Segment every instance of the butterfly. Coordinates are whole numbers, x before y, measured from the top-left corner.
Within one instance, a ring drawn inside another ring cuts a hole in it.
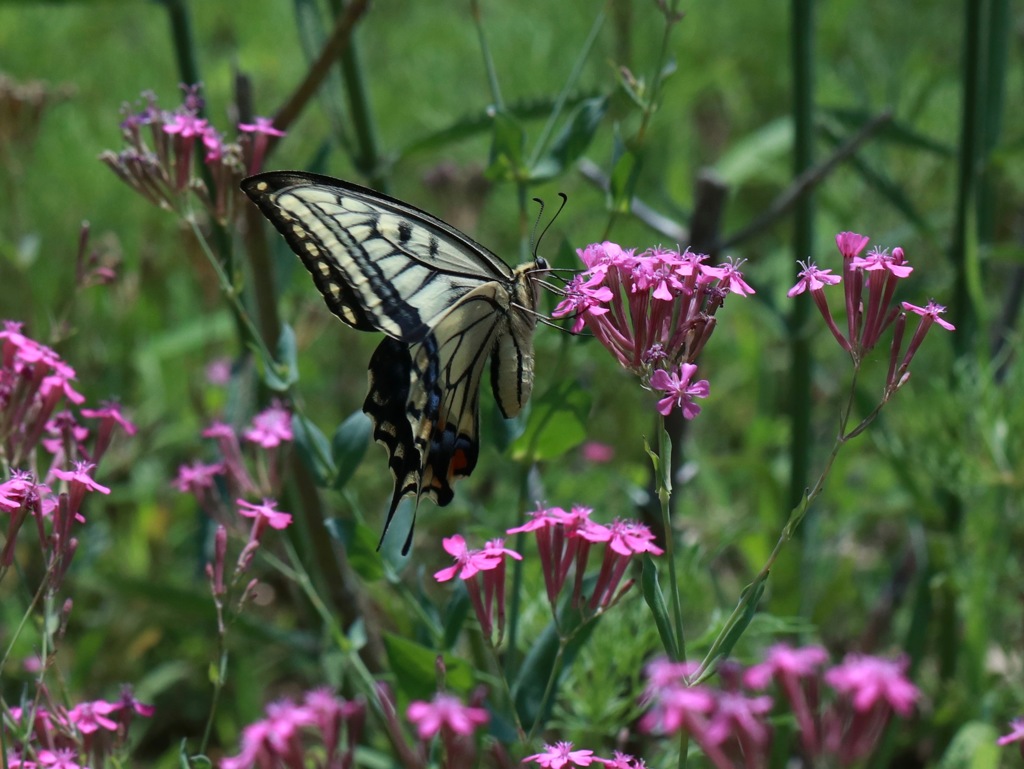
[[[373,421],[373,437],[386,448],[395,486],[381,542],[403,497],[415,496],[416,509],[424,496],[443,506],[453,499],[453,482],[472,473],[479,455],[479,393],[481,380],[488,365],[494,399],[505,418],[517,416],[531,395],[534,372],[533,336],[537,321],[540,282],[550,267],[541,256],[514,269],[468,236],[430,214],[401,201],[349,182],[304,172],[266,172],[241,181],[242,189],[280,232],[310,272],[330,311],[352,328],[385,334],[369,362],[369,389],[362,408]],[[407,553],[414,533],[411,525],[402,552]]]

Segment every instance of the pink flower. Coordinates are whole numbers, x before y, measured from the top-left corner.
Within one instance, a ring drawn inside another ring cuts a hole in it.
[[[493,569],[501,562],[501,555],[488,552],[484,550],[471,550],[461,535],[457,534],[442,540],[445,551],[452,555],[456,562],[453,566],[440,570],[433,575],[438,582],[448,581],[458,575],[460,579],[467,580],[478,572]]]
[[[837,247],[844,259],[852,259],[864,249],[869,241],[869,237],[850,232],[841,232],[836,235],[836,243]]]
[[[238,127],[240,131],[252,133],[259,133],[279,137],[286,136],[285,132],[274,127],[272,118],[262,117],[257,116],[253,124],[240,123]]]
[[[54,751],[46,750],[40,750],[37,756],[39,765],[53,769],[84,769],[81,765],[76,762],[77,754],[72,748],[61,748]]]
[[[619,751],[614,751],[612,759],[595,759],[610,769],[646,769],[646,764],[642,758],[636,758],[631,755],[623,753]]]
[[[695,398],[706,398],[709,394],[709,384],[706,379],[691,383],[697,368],[696,364],[682,363],[677,371],[671,373],[662,369],[656,370],[649,381],[652,389],[663,391],[667,396],[658,401],[658,411],[665,417],[676,407],[682,408],[684,419],[693,420],[700,412],[702,408],[694,402]]]
[[[282,137],[286,133],[274,127],[272,119],[264,117],[256,117],[254,124],[239,124],[239,130],[252,135],[251,151],[247,165],[247,169],[250,174],[258,173],[262,168],[262,164],[269,142],[270,137]]]
[[[81,703],[68,710],[68,720],[76,726],[84,734],[89,734],[97,731],[102,728],[111,731],[117,731],[118,723],[106,716],[120,709],[120,704],[97,700],[97,701]]]
[[[443,693],[437,693],[431,702],[415,701],[410,704],[407,710],[407,718],[416,728],[420,740],[429,740],[445,729],[460,735],[471,735],[477,727],[488,722],[489,716],[485,709],[465,705],[456,697]]]
[[[821,291],[825,286],[838,284],[841,280],[840,276],[831,274],[832,269],[821,269],[810,262],[805,263],[800,262],[803,269],[799,274],[799,281],[787,293],[787,297],[791,298],[806,291]]]
[[[893,661],[867,655],[848,654],[842,663],[826,672],[825,679],[839,694],[848,697],[857,711],[867,711],[880,708],[891,709],[904,717],[910,714],[919,696],[919,691],[905,676],[906,660]]]
[[[766,687],[773,678],[786,677],[804,678],[814,676],[828,659],[828,652],[820,646],[813,646],[794,648],[784,644],[778,644],[768,648],[764,662],[753,666],[746,671],[744,678],[746,685],[758,689]]]
[[[612,461],[615,455],[615,449],[611,445],[595,441],[586,441],[581,448],[581,453],[584,460],[594,464],[604,464]]]
[[[1024,757],[1024,718],[1017,718],[1010,722],[1011,732],[998,738],[997,745],[1001,747],[1017,742],[1022,757]]]
[[[197,496],[204,491],[213,487],[215,477],[224,473],[224,466],[220,463],[204,463],[195,459],[191,465],[180,465],[177,476],[172,484],[177,490],[183,493],[191,493]]]
[[[565,298],[555,309],[553,317],[575,316],[573,334],[586,327],[624,367],[646,379],[654,366],[663,360],[668,367],[695,360],[714,327],[714,316],[728,294],[748,295],[753,292],[733,262],[714,267],[702,265],[707,256],[654,247],[639,254],[610,242],[591,245],[577,252],[587,269],[570,281],[565,291]]]
[[[470,599],[486,639],[494,645],[500,643],[504,628],[505,612],[505,583],[506,573],[505,556],[518,560],[523,560],[520,554],[504,546],[504,539],[489,540],[481,550],[470,550],[461,534],[443,539],[443,547],[455,560],[455,564],[435,572],[434,577],[438,582],[446,582],[457,576],[464,581]],[[495,626],[495,613],[497,617],[497,638],[492,640],[492,632]]]
[[[558,742],[553,745],[545,744],[543,752],[523,758],[522,763],[533,762],[546,769],[563,769],[567,767],[588,767],[595,761],[601,761],[593,756],[593,750],[573,750],[573,742]]]
[[[263,521],[272,528],[282,530],[288,527],[292,521],[292,515],[286,512],[275,510],[277,501],[265,497],[261,505],[250,503],[242,499],[237,499],[238,511],[242,516],[256,519],[256,525]]]
[[[192,114],[184,114],[180,113],[174,115],[170,121],[164,124],[163,131],[169,134],[180,134],[182,137],[189,138],[203,135],[207,126],[207,121]]]
[[[291,424],[291,414],[276,400],[270,407],[254,417],[251,427],[243,433],[243,437],[247,440],[258,444],[262,447],[267,449],[276,447],[283,442],[289,442],[293,440],[293,434]]]

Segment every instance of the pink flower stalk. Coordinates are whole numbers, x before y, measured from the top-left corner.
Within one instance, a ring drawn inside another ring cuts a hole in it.
[[[247,769],[255,767],[283,765],[287,767],[303,767],[305,752],[302,742],[303,729],[313,723],[313,716],[308,708],[300,706],[289,700],[283,700],[266,705],[266,719],[251,724],[243,729],[241,751],[239,755],[222,759],[221,766],[225,769]]]
[[[553,612],[557,609],[559,596],[571,570],[575,566],[576,576],[574,582],[571,604],[578,607],[583,605],[582,589],[586,566],[592,544],[609,541],[611,533],[607,527],[590,520],[591,509],[575,505],[569,513],[560,508],[539,509],[530,514],[532,519],[522,526],[507,530],[508,535],[532,530],[535,534],[549,601]]]
[[[608,529],[609,534],[600,571],[589,602],[589,608],[593,612],[606,610],[609,606],[618,601],[633,584],[632,580],[628,581],[620,591],[619,587],[626,570],[636,555],[649,552],[653,555],[661,555],[664,551],[654,543],[655,536],[646,525],[635,521],[615,520]]]
[[[159,109],[152,93],[143,94],[146,106],[135,114],[127,104],[123,108],[124,119],[120,126],[125,146],[120,152],[104,151],[99,158],[123,181],[152,203],[170,211],[181,211],[184,194],[194,191],[215,218],[224,223],[230,216],[233,197],[237,195],[237,185],[244,172],[241,147],[235,142],[225,142],[218,131],[199,115],[203,101],[197,94],[198,86],[187,87],[182,105],[173,112]],[[206,181],[194,172],[197,141],[205,151],[202,158],[215,188],[208,189]]]
[[[1009,723],[1011,732],[998,738],[997,745],[1002,747],[1016,742],[1022,758],[1024,758],[1024,718],[1016,718]]]
[[[76,519],[84,523],[84,519],[80,514],[81,504],[87,492],[95,491],[109,495],[110,489],[96,482],[89,473],[95,469],[95,464],[82,461],[74,463],[74,470],[66,471],[57,469],[53,470],[53,475],[57,478],[67,482],[69,490],[69,507]]]
[[[426,765],[425,751],[416,752],[409,746],[404,737],[402,727],[399,722],[394,696],[389,686],[380,680],[375,682],[378,703],[382,719],[392,747],[399,760],[399,765],[408,769],[423,769]]]
[[[342,767],[351,767],[354,760],[355,747],[361,736],[363,724],[365,720],[365,706],[362,702],[348,701],[335,695],[325,687],[306,692],[303,702],[311,717],[312,724],[320,734],[327,753],[326,766],[334,766],[333,758],[342,748],[342,734],[347,731],[347,745],[337,764]]]
[[[522,763],[534,762],[545,769],[565,769],[569,767],[587,767],[596,761],[601,762],[599,758],[595,757],[592,750],[573,750],[573,743],[564,741],[553,744],[545,744],[542,752],[523,758]]]
[[[248,153],[247,171],[249,175],[259,173],[262,168],[263,159],[269,144],[270,137],[283,137],[286,133],[274,127],[272,118],[262,117],[256,117],[254,124],[239,123],[238,130],[251,135],[251,149]]]
[[[506,557],[522,561],[522,555],[505,547],[502,539],[490,540],[482,550],[470,550],[461,534],[452,537],[443,539],[443,547],[456,561],[454,565],[438,571],[434,576],[438,582],[449,581],[457,575],[465,582],[466,588],[485,637],[494,647],[501,643],[505,621]],[[496,625],[497,635],[492,637]]]
[[[823,679],[838,693],[833,711],[825,715],[825,749],[848,764],[860,760],[872,752],[893,714],[905,717],[911,715],[920,692],[905,676],[906,660],[892,661],[866,655],[848,654],[841,664],[827,671]]]
[[[81,409],[82,417],[101,420],[98,433],[91,457],[92,461],[97,464],[105,453],[110,444],[115,427],[120,428],[127,436],[133,436],[137,431],[136,426],[123,415],[119,405],[115,403],[107,402],[99,409]]]
[[[183,493],[190,493],[197,498],[202,508],[209,511],[213,509],[211,494],[216,476],[225,474],[224,464],[220,463],[207,464],[195,459],[191,465],[180,465],[177,476],[172,484],[177,490]]]
[[[821,269],[811,262],[798,262],[803,268],[799,275],[799,280],[787,293],[787,297],[792,298],[799,294],[809,291],[828,328],[839,343],[848,352],[852,352],[852,347],[834,321],[825,296],[824,286],[838,284],[841,280],[840,276],[831,274],[832,269]]]
[[[574,334],[586,327],[623,366],[646,380],[657,367],[671,368],[696,359],[714,327],[714,316],[727,294],[748,295],[753,292],[734,263],[711,267],[704,265],[705,255],[654,248],[639,254],[610,242],[591,245],[577,252],[587,268],[566,286],[565,298],[552,313],[553,317],[575,317]]]
[[[778,644],[767,649],[765,661],[748,669],[744,676],[745,685],[755,689],[765,689],[773,680],[787,699],[799,727],[800,737],[806,756],[811,757],[819,755],[821,745],[818,713],[820,705],[820,669],[828,660],[828,654],[824,648],[817,646],[793,648],[785,644]]]
[[[895,364],[899,351],[899,339],[894,339],[890,364],[890,371],[888,379],[888,387],[895,389],[905,380],[911,361],[919,348],[931,326],[935,324],[948,331],[955,331],[955,326],[938,316],[945,312],[945,307],[930,300],[926,307],[920,307],[907,302],[902,302],[901,306],[904,311],[919,315],[921,320],[897,369]]]
[[[914,269],[908,264],[903,248],[897,247],[891,251],[875,249],[864,256],[859,256],[868,243],[868,237],[844,231],[836,236],[837,246],[843,258],[843,272],[848,329],[845,336],[838,328],[832,317],[824,291],[825,286],[837,284],[840,279],[828,270],[821,270],[811,263],[801,263],[800,280],[787,293],[791,297],[808,291],[832,334],[857,364],[875,347],[882,335],[890,326],[894,327],[886,389],[887,397],[906,381],[908,365],[930,325],[944,309],[932,301],[927,308],[919,308],[905,302],[898,304],[893,301],[898,281],[910,276]],[[899,355],[907,311],[915,312],[924,318],[901,363]],[[952,325],[942,321],[943,327],[953,331]]]
[[[650,388],[664,392],[666,396],[658,401],[658,411],[665,417],[676,407],[681,408],[685,419],[692,420],[700,413],[701,407],[694,402],[695,398],[706,398],[709,394],[709,384],[707,380],[692,381],[698,366],[690,363],[681,363],[677,371],[670,372],[663,369],[656,370],[650,378]]]
[[[202,432],[203,437],[216,439],[223,460],[222,465],[224,472],[229,484],[229,488],[234,495],[256,493],[257,488],[247,470],[244,462],[238,437],[233,428],[222,422],[215,422]]]

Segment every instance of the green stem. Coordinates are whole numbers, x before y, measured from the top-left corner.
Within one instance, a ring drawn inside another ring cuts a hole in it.
[[[546,683],[545,689],[537,710],[537,714],[533,724],[527,737],[527,743],[532,742],[536,730],[542,720],[545,711],[552,694],[563,663],[564,653],[569,641],[567,638],[560,638],[559,645],[552,667],[551,672]]]
[[[665,542],[666,558],[669,568],[670,593],[672,601],[673,620],[678,657],[675,661],[686,661],[685,639],[683,627],[681,603],[674,551],[674,530],[671,519],[670,505],[672,486],[672,451],[671,440],[665,425],[665,417],[661,416],[659,428],[659,460],[660,476],[658,484],[658,491]]]
[[[488,46],[482,22],[481,12],[478,0],[470,0],[471,15],[478,35],[480,48],[484,61],[485,69],[495,109],[499,111],[504,110],[504,104],[493,59]]]

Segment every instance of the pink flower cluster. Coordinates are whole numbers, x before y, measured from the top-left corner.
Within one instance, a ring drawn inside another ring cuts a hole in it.
[[[675,407],[683,408],[685,418],[693,418],[700,408],[693,406],[693,397],[707,397],[707,381],[690,384],[696,369],[693,364],[715,328],[715,315],[729,293],[747,296],[754,293],[733,262],[713,267],[705,264],[707,255],[656,248],[639,253],[607,241],[576,251],[587,268],[571,280],[565,289],[565,299],[554,309],[553,317],[574,317],[573,334],[586,328],[607,348],[621,365],[640,376],[653,389],[667,393],[658,405],[663,415]]]
[[[895,303],[894,298],[898,282],[911,274],[913,269],[907,262],[903,248],[897,247],[891,251],[875,249],[860,257],[869,242],[869,237],[851,232],[842,232],[836,235],[836,243],[843,260],[843,276],[833,275],[831,269],[821,269],[811,262],[803,263],[798,282],[787,292],[790,297],[809,292],[833,336],[857,365],[874,346],[889,327],[893,328],[886,392],[892,393],[906,381],[910,363],[931,326],[936,323],[945,330],[955,330],[954,326],[939,317],[946,309],[931,300],[924,308],[905,302]],[[837,284],[844,281],[847,324],[846,334],[840,330],[832,316],[824,290],[826,286]],[[903,338],[908,312],[919,315],[921,320],[905,352],[901,356]]]
[[[269,503],[281,489],[283,464],[286,457],[286,447],[293,439],[291,412],[277,399],[269,407],[255,416],[249,426],[239,431],[224,422],[215,422],[203,431],[203,437],[215,440],[221,457],[219,462],[209,463],[197,460],[187,465],[181,465],[173,485],[180,491],[194,495],[204,510],[216,520],[226,523],[235,519],[225,500],[244,498],[260,498]],[[226,486],[227,495],[217,494],[216,482],[219,477]],[[275,529],[284,527],[272,524]]]
[[[130,725],[136,715],[147,717],[153,716],[154,708],[135,699],[130,689],[126,688],[119,700],[112,702],[101,700],[83,702],[68,708],[54,702],[50,707],[31,705],[10,708],[10,719],[3,720],[4,744],[8,749],[6,766],[26,769],[79,769],[85,766],[86,759],[101,765],[104,757],[112,755],[124,747]]]
[[[117,153],[106,151],[100,157],[122,180],[154,204],[169,210],[180,211],[184,193],[193,190],[217,221],[226,222],[231,216],[239,182],[244,174],[257,173],[261,168],[270,138],[284,135],[268,118],[258,117],[251,123],[239,123],[240,138],[234,142],[226,141],[222,134],[201,115],[203,105],[198,86],[183,86],[185,97],[182,105],[173,111],[161,110],[153,93],[144,93],[145,106],[136,113],[126,104],[121,129],[126,148]],[[213,186],[210,190],[205,180],[196,175],[196,156],[199,152]]]
[[[613,769],[646,769],[646,764],[642,759],[617,751],[610,759],[596,756],[592,750],[586,749],[575,749],[573,742],[561,741],[553,744],[545,744],[542,752],[525,757],[522,763],[535,763],[545,769],[568,769],[572,767],[604,766]]]
[[[255,416],[248,427],[239,431],[222,422],[216,422],[203,432],[203,436],[216,440],[221,456],[221,462],[207,463],[197,460],[189,465],[181,465],[173,485],[180,491],[194,495],[204,511],[219,523],[213,539],[212,556],[206,570],[218,613],[218,622],[223,627],[224,598],[247,571],[260,546],[266,529],[284,530],[292,523],[292,514],[277,509],[275,497],[281,487],[281,472],[287,444],[293,440],[290,412],[276,399],[269,407]],[[252,519],[246,544],[242,547],[229,581],[225,581],[228,528],[241,529],[241,518]],[[238,602],[239,607],[244,603],[258,582],[252,579],[242,592]],[[260,503],[246,501],[245,496],[263,498]],[[250,461],[246,460],[243,442],[250,450]],[[217,486],[217,479],[222,479],[224,490]]]
[[[557,607],[558,599],[572,571],[574,575],[570,605],[594,613],[605,610],[620,599],[633,583],[632,579],[622,584],[625,572],[634,557],[646,553],[661,555],[664,551],[654,543],[654,536],[646,525],[630,520],[617,520],[606,526],[590,519],[591,509],[575,505],[569,512],[559,507],[539,508],[530,514],[530,520],[521,526],[509,529],[507,533],[534,532],[548,597],[553,610]],[[591,552],[595,545],[601,546],[601,561],[600,570],[589,596],[583,595],[583,582]]]
[[[439,582],[446,582],[457,576],[465,582],[470,599],[483,631],[483,635],[495,646],[499,645],[503,636],[505,624],[505,603],[506,557],[522,561],[522,555],[505,547],[502,539],[489,540],[481,550],[471,550],[462,536],[457,534],[443,540],[443,548],[456,560],[454,565],[436,572],[433,577]]]
[[[762,690],[774,683],[793,715],[798,730],[803,758],[812,765],[832,759],[845,767],[870,755],[878,745],[884,730],[893,716],[910,717],[919,698],[919,690],[905,677],[906,661],[893,661],[866,655],[848,654],[842,663],[822,671],[829,655],[819,647],[793,648],[780,644],[769,649],[763,662],[744,671],[737,665],[727,664],[720,668],[721,689],[688,682],[697,670],[696,664],[656,661],[648,667],[646,696],[650,708],[641,721],[643,731],[672,734],[685,729],[716,768],[725,769],[741,765],[754,768],[767,766],[772,744],[772,730],[768,718],[773,708],[772,697],[747,693],[742,690]],[[832,695],[827,702],[822,699],[822,683],[830,687]]]
[[[622,585],[623,576],[633,557],[643,553],[662,554],[647,526],[634,521],[617,520],[608,526],[590,520],[591,509],[575,505],[569,512],[557,507],[539,509],[531,513],[528,523],[508,530],[507,535],[534,531],[549,601],[557,617],[558,600],[571,573],[575,573],[570,601],[573,608],[584,609],[592,615],[605,610],[620,599],[633,584],[631,580]],[[522,555],[504,546],[504,539],[491,540],[481,549],[471,549],[460,534],[443,539],[443,548],[454,558],[454,564],[436,572],[433,577],[440,583],[458,577],[463,580],[486,638],[497,646],[503,637],[505,614],[506,559],[522,560]],[[603,547],[600,570],[589,597],[583,595],[584,578],[591,550],[596,543]]]
[[[220,766],[224,769],[249,769],[253,767],[284,767],[288,769],[304,769],[324,767],[351,769],[354,765],[355,747],[362,735],[366,716],[366,707],[361,701],[347,701],[322,688],[306,692],[300,705],[287,699],[268,704],[265,710],[266,718],[249,725],[243,730],[240,754],[222,759]]]
[[[51,590],[61,583],[77,547],[73,524],[86,522],[82,512],[84,499],[93,491],[108,495],[110,490],[93,479],[96,466],[109,447],[116,429],[132,435],[137,430],[114,403],[96,409],[80,408],[86,399],[71,386],[76,372],[54,351],[23,334],[21,324],[6,320],[0,333],[0,466],[12,468],[7,479],[0,481],[0,512],[8,515],[3,548],[0,552],[0,579],[13,563],[18,534],[27,520],[34,520]],[[80,423],[79,418],[99,421],[92,429]]]

